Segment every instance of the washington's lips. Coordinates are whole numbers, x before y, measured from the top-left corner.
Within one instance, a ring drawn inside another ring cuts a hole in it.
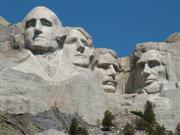
[[[44,40],[46,38],[42,36],[38,36],[34,38],[34,41]]]

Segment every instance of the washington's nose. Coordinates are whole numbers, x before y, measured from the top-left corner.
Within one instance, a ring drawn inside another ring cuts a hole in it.
[[[84,44],[80,41],[78,41],[77,46],[77,51],[81,52],[79,53],[84,53],[85,48]]]
[[[34,29],[34,35],[33,39],[34,39],[39,35],[42,33],[42,27],[39,21],[37,21]]]
[[[34,32],[35,36],[35,37],[42,33],[43,32],[39,30],[35,30],[35,34]]]
[[[41,20],[38,20],[36,21],[35,30],[41,31],[42,29],[42,25],[40,21]]]

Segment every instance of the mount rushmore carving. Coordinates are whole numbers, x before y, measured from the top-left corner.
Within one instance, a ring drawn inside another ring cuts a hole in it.
[[[92,37],[82,27],[64,27],[59,19],[53,11],[45,7],[34,7],[27,15],[22,22],[14,25],[3,26],[0,31],[3,36],[0,39],[0,45],[1,63],[0,68],[1,80],[0,111],[16,114],[23,114],[28,113],[35,116],[50,109],[55,106],[65,113],[72,114],[77,113],[81,116],[83,120],[90,124],[97,124],[97,119],[101,120],[106,109],[108,109],[114,112],[119,112],[127,110],[142,110],[146,101],[149,100],[155,104],[155,111],[157,115],[157,120],[168,128],[173,130],[180,119],[180,82],[179,84],[180,76],[180,42],[179,33],[172,34],[165,42],[147,42],[138,44],[135,48],[134,52],[130,56],[119,58],[114,50],[103,48],[94,48]]]

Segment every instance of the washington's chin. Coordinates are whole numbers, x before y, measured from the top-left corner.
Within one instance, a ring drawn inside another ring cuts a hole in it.
[[[116,86],[112,85],[111,85],[105,84],[107,85],[103,85],[103,88],[105,92],[110,93],[115,93],[116,89]]]

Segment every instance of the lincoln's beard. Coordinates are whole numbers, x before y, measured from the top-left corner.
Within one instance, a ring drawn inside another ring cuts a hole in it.
[[[156,81],[153,82],[149,85],[142,88],[149,94],[154,94],[160,92],[160,84]]]

